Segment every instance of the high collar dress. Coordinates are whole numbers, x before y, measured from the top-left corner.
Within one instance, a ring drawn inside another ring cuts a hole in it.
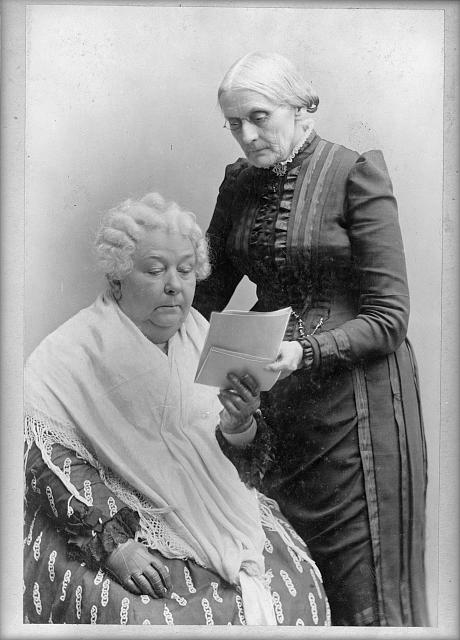
[[[198,285],[194,305],[205,316],[224,308],[244,275],[256,284],[258,301],[253,310],[270,311],[290,305],[303,321],[304,339],[293,315],[284,339],[300,339],[306,357],[301,368],[262,395],[262,412],[277,438],[276,463],[264,473],[263,491],[277,500],[286,517],[307,543],[323,575],[334,625],[424,626],[428,624],[425,588],[424,555],[425,543],[426,451],[415,358],[406,334],[409,314],[409,300],[404,252],[391,181],[381,151],[360,154],[312,133],[283,176],[276,176],[271,170],[255,168],[242,158],[227,167],[208,232],[213,274]]]

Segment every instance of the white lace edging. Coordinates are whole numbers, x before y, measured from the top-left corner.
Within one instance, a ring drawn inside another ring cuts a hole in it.
[[[82,441],[72,423],[63,424],[51,418],[36,408],[26,405],[25,422],[24,427],[27,446],[24,458],[24,471],[26,467],[28,454],[33,443],[40,449],[43,460],[48,467],[61,481],[70,493],[78,500],[88,506],[92,506],[92,500],[85,497],[71,481],[61,468],[54,464],[51,458],[53,444],[59,444],[74,451],[76,455],[87,462],[96,469],[105,485],[124,503],[139,515],[139,530],[135,536],[149,547],[158,550],[167,558],[192,559],[202,566],[206,566],[205,559],[200,556],[173,532],[161,515],[170,511],[171,507],[161,508],[155,508],[147,499],[137,492],[114,473],[100,464],[96,457]]]
[[[282,521],[273,514],[272,509],[276,509],[279,510],[279,507],[275,500],[269,498],[263,494],[257,492],[260,508],[262,525],[271,531],[277,532],[287,546],[291,548],[300,558],[305,561],[311,566],[317,577],[322,583],[322,576],[316,564],[310,556],[306,552],[293,542],[291,535],[286,529]]]

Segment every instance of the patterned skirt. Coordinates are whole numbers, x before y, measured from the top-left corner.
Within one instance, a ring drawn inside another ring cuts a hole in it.
[[[146,595],[137,596],[127,591],[102,569],[92,570],[85,563],[68,558],[66,539],[40,507],[35,513],[26,514],[24,549],[24,623],[82,624],[223,625],[246,625],[245,614],[239,589],[226,582],[215,573],[189,560],[163,559],[170,571],[173,588],[171,595],[164,599],[153,599]],[[322,583],[311,565],[285,543],[278,533],[264,529],[266,535],[265,548],[265,564],[271,578],[271,592],[278,625],[297,625],[328,626],[330,622],[329,607]],[[296,535],[276,509],[272,511],[292,537]],[[294,542],[308,554],[308,550],[300,539],[296,538]]]

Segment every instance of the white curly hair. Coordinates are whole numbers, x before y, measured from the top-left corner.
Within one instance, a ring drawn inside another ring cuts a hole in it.
[[[152,192],[147,194],[138,200],[127,199],[109,210],[103,216],[95,238],[95,249],[97,261],[109,281],[121,280],[133,270],[133,256],[138,241],[144,228],[157,229],[178,233],[189,238],[195,251],[196,261],[195,269],[197,281],[207,277],[210,272],[210,267],[207,241],[201,229],[197,223],[195,214],[182,208],[176,203],[172,201],[167,201],[158,193]]]

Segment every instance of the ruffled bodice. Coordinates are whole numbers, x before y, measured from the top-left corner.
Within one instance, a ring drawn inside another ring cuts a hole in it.
[[[299,152],[289,165],[287,173],[280,177],[270,170],[241,165],[235,168],[238,173],[242,173],[240,198],[237,206],[244,210],[244,224],[234,227],[228,238],[227,245],[228,254],[235,269],[243,272],[257,285],[259,302],[258,309],[273,309],[286,305],[301,308],[309,280],[304,260],[296,258],[287,248],[288,227],[296,184],[302,164],[311,153],[312,142],[318,137],[312,132]]]
[[[293,271],[287,253],[286,244],[288,224],[296,181],[300,170],[300,165],[296,165],[284,176],[278,176],[268,171],[259,171],[261,192],[260,199],[260,206],[254,210],[254,217],[247,248],[247,268],[248,276],[259,286],[259,290],[268,305],[283,300],[288,305],[303,297],[305,281],[302,277],[302,285],[299,287],[298,267]]]

